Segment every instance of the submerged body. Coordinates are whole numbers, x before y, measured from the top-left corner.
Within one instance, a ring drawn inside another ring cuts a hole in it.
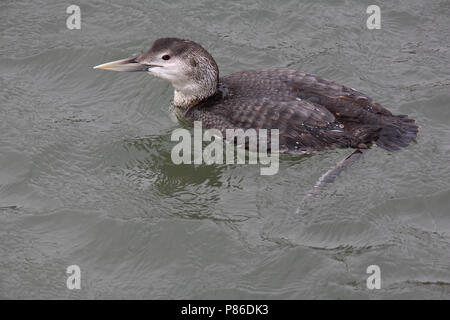
[[[360,149],[366,149],[373,143],[387,150],[397,150],[408,145],[417,136],[418,128],[414,120],[404,115],[395,115],[362,93],[317,76],[291,70],[268,70],[239,72],[219,78],[218,68],[214,60],[208,52],[195,42],[174,38],[164,38],[156,41],[150,50],[139,57],[117,61],[98,66],[96,68],[123,71],[146,71],[171,82],[175,89],[174,105],[181,110],[184,118],[190,121],[201,121],[204,127],[218,129],[224,134],[226,129],[279,129],[279,151],[283,153],[305,153],[337,147],[348,147]]]

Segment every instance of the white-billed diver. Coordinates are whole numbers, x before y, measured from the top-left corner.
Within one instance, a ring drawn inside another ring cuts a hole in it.
[[[189,122],[200,121],[204,127],[218,129],[225,135],[225,129],[279,129],[279,149],[281,153],[298,154],[339,147],[349,147],[359,150],[368,148],[374,143],[385,150],[394,151],[406,146],[417,136],[418,128],[414,120],[405,115],[394,115],[388,110],[362,93],[318,76],[293,70],[267,70],[238,72],[219,78],[219,69],[213,57],[201,46],[193,41],[175,38],[162,38],[155,41],[151,48],[140,56],[111,62],[100,65],[93,68],[117,71],[144,71],[170,82],[174,88],[174,104]]]

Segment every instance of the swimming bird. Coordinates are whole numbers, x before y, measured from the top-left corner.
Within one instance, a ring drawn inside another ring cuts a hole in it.
[[[200,45],[193,41],[176,38],[162,38],[155,41],[148,51],[136,57],[106,63],[93,68],[117,71],[144,71],[170,82],[174,88],[173,104],[189,122],[200,121],[204,127],[218,129],[225,135],[225,129],[279,129],[279,153],[300,154],[339,147],[366,149],[375,144],[384,149],[392,151],[405,147],[417,136],[418,128],[414,120],[405,115],[395,115],[363,93],[313,74],[291,70],[266,70],[237,72],[219,78],[219,69],[213,57]]]

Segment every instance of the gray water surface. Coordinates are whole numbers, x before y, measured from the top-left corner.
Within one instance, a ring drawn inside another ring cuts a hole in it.
[[[0,13],[0,298],[64,298],[175,299],[197,298],[350,299],[450,298],[450,2],[442,0],[377,1],[381,9],[381,30],[366,29],[366,9],[373,1],[326,0],[290,1],[191,1],[182,5],[169,1],[46,1],[1,1]],[[407,114],[421,125],[417,142],[394,154],[375,147],[365,157],[345,172],[315,200],[301,207],[300,200],[310,191],[321,175],[348,154],[351,150],[332,150],[305,157],[282,158],[278,175],[261,177],[258,165],[174,165],[171,160],[171,132],[180,126],[170,113],[172,90],[169,84],[144,73],[117,73],[91,69],[94,65],[139,54],[164,35],[187,38],[201,43],[216,59],[222,75],[249,69],[289,68],[317,74],[362,91],[397,114]],[[81,30],[68,30],[66,9],[71,3],[80,5],[82,17]],[[70,290],[66,286],[66,267],[77,264],[81,269],[81,290]],[[366,268],[377,264],[381,270],[381,290],[368,290]]]

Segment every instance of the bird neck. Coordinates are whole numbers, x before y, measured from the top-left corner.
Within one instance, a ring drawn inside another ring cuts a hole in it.
[[[174,81],[171,82],[175,90],[174,95],[174,106],[182,108],[188,108],[214,95],[218,91],[219,75],[219,70],[217,65],[213,58],[205,51],[202,55],[197,55],[192,63],[189,74],[188,75],[179,77]],[[192,67],[193,64],[196,67]]]
[[[188,88],[185,87],[181,89],[175,87],[174,94],[174,106],[180,108],[185,109],[190,107],[214,95],[217,91],[217,81],[214,82],[198,84],[191,86]]]

